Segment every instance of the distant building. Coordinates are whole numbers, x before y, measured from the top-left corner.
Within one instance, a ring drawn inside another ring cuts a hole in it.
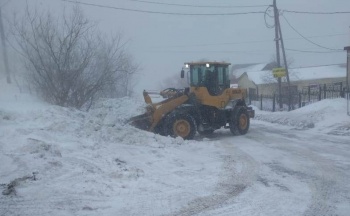
[[[346,86],[346,64],[339,64],[341,65],[323,66],[289,69],[290,79],[290,85],[291,91],[298,92],[296,91],[301,91],[306,88],[318,89],[326,84],[335,86],[340,89]],[[232,72],[232,76],[236,78],[234,83],[237,83],[239,87],[248,88],[248,95],[271,95],[278,92],[278,84],[277,79],[273,77],[272,73],[273,63],[267,64],[251,64],[244,67],[233,68]],[[282,92],[287,91],[287,84],[285,76],[282,80]]]

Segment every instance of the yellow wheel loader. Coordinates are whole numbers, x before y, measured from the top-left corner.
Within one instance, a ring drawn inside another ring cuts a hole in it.
[[[131,118],[129,122],[136,127],[145,130],[167,136],[169,135],[175,137],[179,136],[185,139],[193,139],[196,133],[207,135],[222,127],[227,128],[234,134],[247,134],[250,123],[250,118],[253,118],[255,114],[254,110],[245,104],[246,89],[234,88],[230,88],[229,71],[229,67],[230,63],[218,62],[191,62],[185,64],[185,66],[190,87],[180,90],[169,98],[158,103],[153,103],[150,97],[146,91],[143,92],[144,98],[147,104],[146,113]],[[183,68],[181,74],[181,78],[185,77],[185,72]]]

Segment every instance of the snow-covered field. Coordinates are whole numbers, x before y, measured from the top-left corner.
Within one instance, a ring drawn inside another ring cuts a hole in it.
[[[144,102],[138,99],[127,98],[100,101],[89,112],[85,112],[49,105],[29,95],[21,94],[13,86],[0,86],[0,216],[13,215],[211,215],[350,215],[350,117],[346,115],[346,103],[344,99],[325,100],[291,112],[270,113],[256,110],[257,118],[251,121],[251,129],[246,136],[232,136],[228,130],[219,130],[209,137],[196,136],[193,141],[185,141],[180,138],[165,137],[139,130],[124,123],[126,119],[143,112]]]

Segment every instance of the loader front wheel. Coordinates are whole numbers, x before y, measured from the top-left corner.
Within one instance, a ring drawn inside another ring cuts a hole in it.
[[[167,130],[166,134],[172,136],[172,137],[176,137],[180,136],[184,139],[193,139],[196,133],[196,125],[195,121],[192,116],[191,116],[187,114],[182,114],[174,113],[176,114],[171,114],[167,117],[166,122],[166,130]]]
[[[242,108],[240,108],[236,114],[231,117],[230,127],[230,131],[234,134],[238,134],[243,135],[247,133],[249,129],[250,123],[249,115],[246,109]]]

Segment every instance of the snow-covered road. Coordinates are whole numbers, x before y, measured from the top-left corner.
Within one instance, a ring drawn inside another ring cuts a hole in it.
[[[185,141],[180,138],[165,137],[139,130],[123,123],[125,119],[142,111],[143,100],[140,103],[129,98],[103,101],[87,113],[72,109],[31,102],[31,110],[22,110],[28,102],[17,101],[0,105],[0,216],[17,215],[143,215],[151,216],[162,215],[174,216],[179,215],[301,215],[331,215],[348,216],[350,211],[350,137],[350,118],[343,112],[345,101],[341,99],[325,101],[289,113],[257,113],[260,120],[252,120],[250,132],[244,136],[232,136],[229,130],[223,128],[207,138],[197,135],[193,141]]]
[[[198,212],[202,215],[348,215],[350,208],[350,186],[349,182],[350,176],[350,144],[349,137],[339,137],[295,130],[258,121],[254,121],[249,134],[232,138],[229,133],[223,131],[219,134],[213,135],[212,139],[220,139],[219,146],[226,149],[227,154],[232,156],[231,164],[224,167],[224,172],[229,172],[230,177],[226,184],[218,184],[218,191],[213,194],[213,198],[197,198],[203,202],[195,202],[189,206],[184,207],[180,214],[174,215],[190,215],[194,212]]]

